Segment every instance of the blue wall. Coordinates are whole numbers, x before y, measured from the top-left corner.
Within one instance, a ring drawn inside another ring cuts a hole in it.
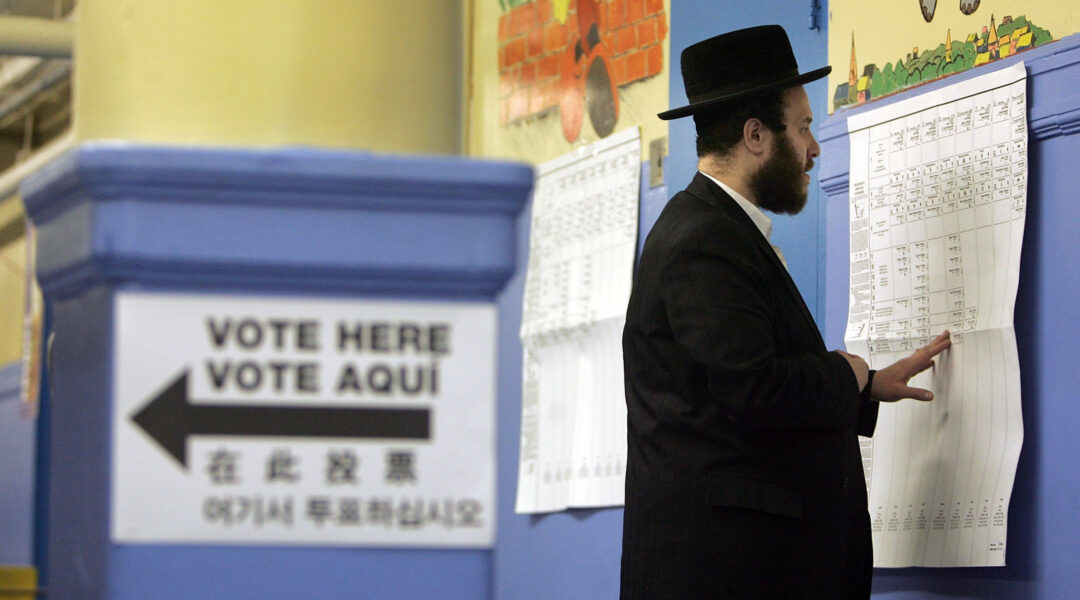
[[[1018,56],[1029,64],[1029,117],[1031,132],[1028,215],[1016,319],[1023,383],[1025,438],[1009,516],[1008,567],[1001,568],[921,569],[876,570],[873,597],[891,600],[1057,598],[1080,599],[1080,559],[1074,541],[1080,538],[1080,447],[1075,442],[1080,416],[1070,373],[1076,372],[1080,343],[1073,332],[1079,330],[1080,271],[1075,256],[1080,250],[1080,208],[1071,200],[1080,184],[1080,70],[1080,40],[1070,39]],[[617,596],[622,510],[616,509],[570,511],[539,517],[513,514],[520,424],[520,347],[517,341],[529,215],[522,216],[518,274],[500,297],[503,361],[500,367],[500,533],[495,555],[495,599],[557,599],[613,598]],[[827,87],[820,81],[807,86],[824,150],[808,207],[800,216],[774,218],[774,241],[784,249],[794,277],[832,347],[842,347],[847,310],[847,160],[845,112],[827,119]],[[802,68],[827,64],[826,33],[807,29],[807,2],[748,2],[720,12],[712,3],[671,1],[671,106],[686,104],[677,58],[686,45],[726,30],[779,21],[788,31]],[[696,167],[692,120],[672,121],[665,188],[643,189],[641,231],[647,232],[667,197],[688,181]],[[968,74],[919,88],[919,93],[973,75]]]
[[[21,366],[18,361],[0,367],[0,565],[28,565],[32,563],[33,551],[33,485],[35,432],[36,420],[23,416],[20,398],[20,380]]]
[[[499,508],[498,539],[494,557],[495,598],[499,600],[531,599],[586,600],[618,597],[622,522],[622,509],[573,510],[540,516],[514,514],[520,437],[520,384],[521,350],[518,338],[528,239],[528,213],[521,216],[518,260],[519,270],[499,298],[500,320],[499,410]],[[808,2],[776,0],[741,3],[672,1],[670,16],[671,70],[670,103],[673,107],[687,104],[679,64],[679,53],[688,45],[726,31],[763,24],[780,23],[788,32],[801,67],[807,70],[827,64],[825,30],[808,30]],[[820,316],[819,296],[823,250],[820,232],[823,226],[822,195],[815,183],[806,209],[798,217],[775,217],[773,241],[782,247],[795,280],[814,314]],[[669,140],[670,156],[665,168],[665,186],[649,189],[647,166],[643,164],[640,243],[671,194],[688,184],[696,169],[695,137],[691,118],[670,122]],[[826,84],[822,81],[807,86],[817,123],[826,116]]]

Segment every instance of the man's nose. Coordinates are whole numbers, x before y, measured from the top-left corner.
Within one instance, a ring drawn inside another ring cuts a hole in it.
[[[819,156],[820,154],[820,147],[816,139],[811,133],[811,142],[807,150],[808,156],[811,160]]]

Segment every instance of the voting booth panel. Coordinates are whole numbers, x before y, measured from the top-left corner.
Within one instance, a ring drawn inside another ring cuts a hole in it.
[[[79,598],[487,597],[495,532],[495,405],[497,340],[495,296],[515,269],[516,220],[532,186],[532,168],[522,165],[314,150],[252,150],[177,148],[87,143],[41,171],[23,186],[28,213],[39,229],[39,278],[51,310],[53,339],[50,349],[47,581],[50,598]]]

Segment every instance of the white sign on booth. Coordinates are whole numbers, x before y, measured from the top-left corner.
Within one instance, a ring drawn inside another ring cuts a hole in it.
[[[495,308],[485,303],[382,301],[121,292],[115,298],[112,523],[112,540],[122,543],[214,543],[366,546],[491,547],[495,535]]]

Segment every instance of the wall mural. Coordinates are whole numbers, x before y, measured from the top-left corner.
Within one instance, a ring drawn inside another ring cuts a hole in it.
[[[536,136],[535,128],[548,129],[554,120],[565,149],[602,138],[628,126],[656,120],[655,114],[667,108],[665,53],[668,30],[668,12],[666,0],[486,0],[488,6],[497,7],[497,32],[498,126],[504,133],[492,135]],[[486,41],[479,39],[485,28],[474,27],[473,78],[488,76],[479,70]],[[551,152],[542,151],[528,158],[537,163],[550,157]],[[483,18],[484,0],[477,0],[477,21]],[[544,147],[556,148],[549,140],[544,140]],[[480,117],[474,109],[473,118]]]
[[[830,17],[830,62],[834,67],[830,80],[832,109],[861,104],[920,84],[986,64],[1042,45],[1080,29],[1080,16],[1073,7],[1056,4],[1050,0],[960,0],[958,11],[954,0],[939,5],[938,0],[917,0],[901,3],[884,3],[870,15],[854,0],[832,0]],[[837,67],[844,64],[850,65],[846,71]]]

